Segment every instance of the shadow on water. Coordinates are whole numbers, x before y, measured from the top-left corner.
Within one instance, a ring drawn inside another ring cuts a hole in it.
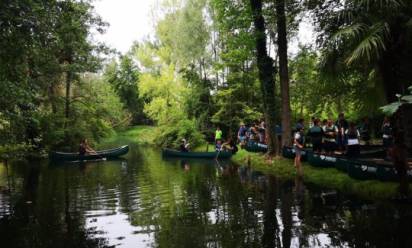
[[[134,146],[124,159],[94,163],[72,164],[50,164],[46,161],[34,161],[0,166],[0,236],[2,247],[142,247],[152,246],[161,247],[412,247],[412,207],[408,205],[397,205],[386,202],[373,203],[360,201],[330,190],[319,188],[305,184],[299,177],[294,181],[280,181],[275,176],[266,175],[247,166],[236,166],[229,161],[162,159],[159,150]]]

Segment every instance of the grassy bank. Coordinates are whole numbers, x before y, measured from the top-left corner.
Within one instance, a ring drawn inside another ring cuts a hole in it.
[[[133,143],[139,145],[155,145],[156,126],[134,126],[128,128],[124,130],[117,130],[109,137],[101,140],[97,146],[99,148],[105,148],[109,146],[127,144]],[[196,147],[190,148],[194,151],[214,151],[214,144],[208,144],[205,142]]]
[[[97,147],[102,148],[112,145],[118,145],[134,143],[141,145],[150,145],[154,143],[154,135],[155,127],[151,126],[134,126],[123,130],[119,130],[115,131],[113,135],[101,141]]]
[[[385,199],[389,199],[396,196],[398,184],[391,182],[383,182],[375,180],[367,180],[363,181],[354,179],[350,177],[345,173],[333,168],[319,168],[311,166],[307,163],[303,163],[304,173],[304,181],[308,183],[327,188],[336,190],[365,199],[374,200]],[[296,170],[293,164],[293,160],[281,158],[271,161],[267,161],[262,154],[254,153],[250,153],[244,150],[241,150],[231,159],[238,164],[245,164],[250,156],[252,168],[263,172],[272,174],[284,180],[293,180],[296,176]]]

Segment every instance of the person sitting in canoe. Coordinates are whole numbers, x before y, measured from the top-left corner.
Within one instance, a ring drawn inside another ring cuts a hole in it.
[[[216,143],[215,148],[216,152],[220,152],[221,151],[223,147],[222,142],[221,140],[217,140]]]
[[[189,143],[185,140],[187,139],[182,139],[181,142],[180,147],[180,151],[183,152],[189,152]]]
[[[226,142],[222,144],[223,149],[232,153],[233,154],[237,153],[238,149],[235,142],[230,138],[226,141]]]
[[[95,150],[91,148],[89,144],[88,145],[88,141],[87,139],[83,139],[80,144],[79,147],[79,154],[80,156],[89,155],[89,154],[93,155],[97,154]]]

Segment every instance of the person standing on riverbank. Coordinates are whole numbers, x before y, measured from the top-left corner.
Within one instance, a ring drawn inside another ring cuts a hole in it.
[[[345,149],[346,141],[346,137],[345,133],[349,126],[348,122],[345,118],[344,113],[340,113],[336,122],[335,125],[336,126],[338,131],[337,134],[337,147],[340,152],[343,152]]]
[[[302,125],[301,127],[297,127],[296,134],[295,132],[294,139],[294,143],[295,157],[294,164],[297,170],[298,175],[301,176],[303,175],[301,160],[301,156],[304,145],[304,128]]]
[[[246,141],[246,137],[247,129],[244,123],[242,122],[240,125],[240,129],[239,127],[237,138],[238,136],[238,141],[240,144],[242,148],[245,145]]]
[[[365,117],[363,120],[362,124],[360,126],[360,133],[362,141],[364,141],[365,145],[370,145],[371,134],[370,133],[370,126],[368,117]]]
[[[215,132],[215,143],[219,142],[217,141],[222,141],[223,133],[219,126],[218,126]]]
[[[390,121],[388,117],[385,117],[382,126],[382,142],[383,146],[386,151],[387,155],[385,159],[389,161],[391,157],[390,150],[392,148],[393,144],[393,132],[392,127]]]
[[[333,122],[330,118],[327,122],[327,124],[324,128],[323,130],[324,134],[324,149],[327,155],[333,155],[334,152],[336,148],[336,135],[338,131],[338,130],[334,124],[333,126]]]
[[[320,121],[319,119],[315,119],[313,122],[313,126],[309,129],[308,134],[309,138],[310,137],[313,149],[313,152],[321,153],[322,151],[322,144],[323,130],[320,126]]]
[[[360,138],[360,134],[355,125],[355,123],[351,122],[347,131],[346,129],[345,135],[347,136],[348,140],[346,155],[351,158],[355,158],[359,156],[360,154],[360,144],[359,140]]]

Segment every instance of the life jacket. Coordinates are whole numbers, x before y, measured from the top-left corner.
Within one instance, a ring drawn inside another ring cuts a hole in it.
[[[336,128],[333,124],[332,126],[328,127],[330,126],[325,126],[325,137],[328,138],[333,138],[334,140],[334,135],[327,134],[331,132],[336,133]]]
[[[321,137],[323,132],[321,127],[318,126],[314,126],[310,128],[309,131],[309,135],[313,138],[317,137]]]

